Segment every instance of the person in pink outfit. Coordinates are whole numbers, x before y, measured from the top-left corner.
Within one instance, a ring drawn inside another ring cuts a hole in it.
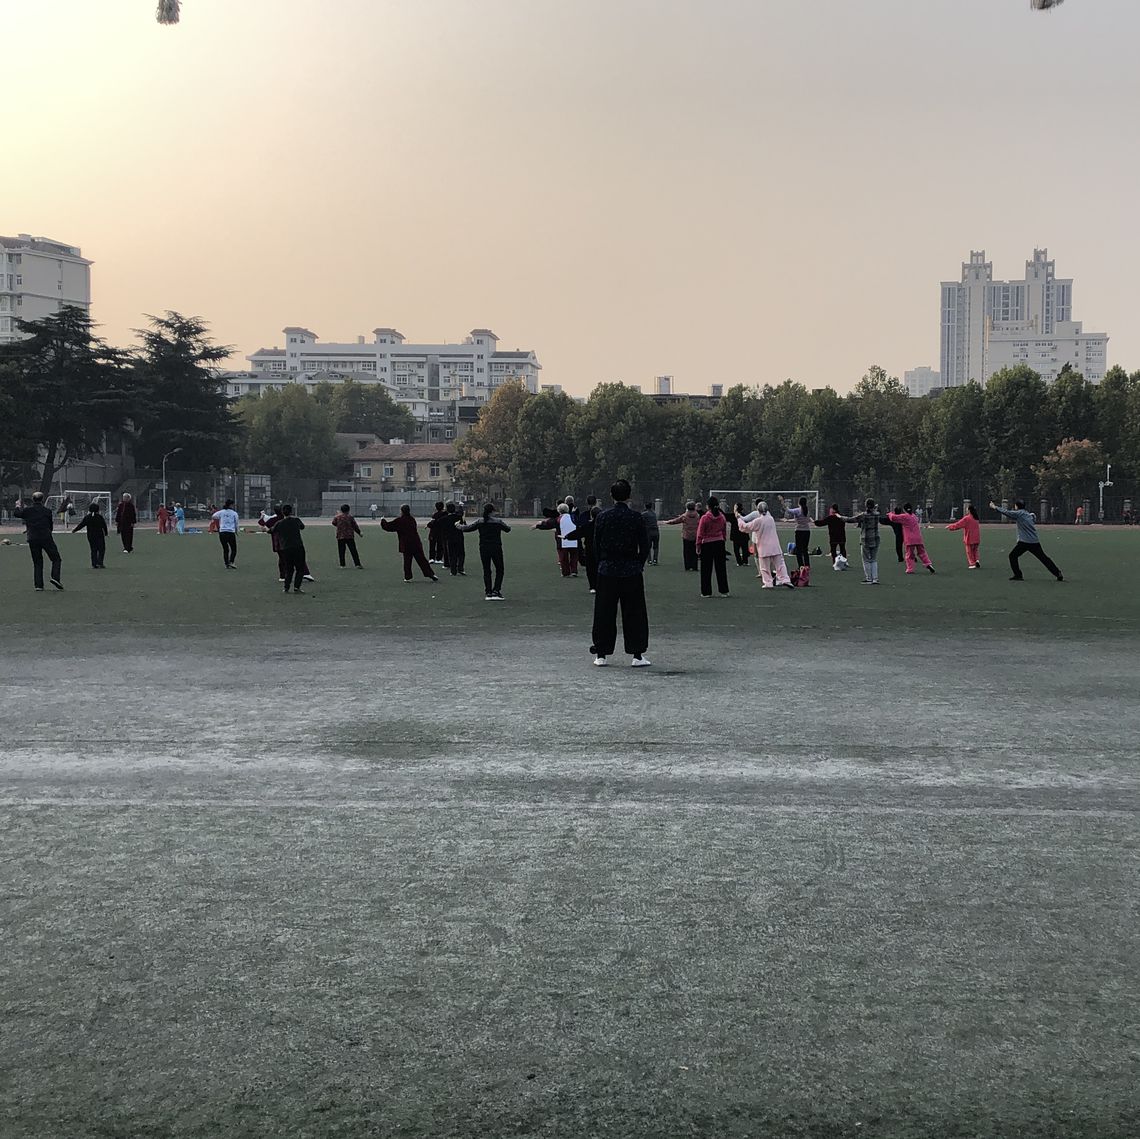
[[[700,568],[700,589],[702,597],[712,597],[712,579],[715,571],[718,591],[721,596],[728,596],[729,592],[726,563],[727,520],[715,496],[710,496],[707,511],[700,517],[696,538],[696,547]]]
[[[968,569],[972,570],[980,568],[979,556],[980,542],[980,531],[979,516],[975,507],[971,504],[967,507],[967,512],[963,517],[948,525],[947,530],[962,530],[968,565]]]
[[[763,589],[770,589],[778,585],[793,589],[784,558],[775,519],[769,512],[765,500],[756,500],[756,510],[746,516],[742,515],[740,507],[736,506],[737,524],[740,530],[751,535],[753,547],[757,556],[758,576],[761,580]]]
[[[906,574],[914,574],[916,562],[920,562],[934,575],[935,570],[925,548],[919,518],[914,514],[911,503],[906,503],[901,511],[887,513],[888,520],[901,526],[905,551]]]

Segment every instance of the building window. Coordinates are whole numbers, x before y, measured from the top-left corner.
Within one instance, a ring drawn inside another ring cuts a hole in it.
[[[390,478],[394,476],[394,465],[385,464],[382,469],[384,478]]]
[[[433,462],[429,464],[429,477],[436,478],[440,477],[440,464],[437,462]]]
[[[360,465],[358,472],[358,477],[370,478],[372,475],[372,469],[371,465]]]
[[[449,427],[444,429],[444,438],[449,439],[454,438],[455,432],[453,428]],[[448,469],[450,474],[451,467],[449,467]]]

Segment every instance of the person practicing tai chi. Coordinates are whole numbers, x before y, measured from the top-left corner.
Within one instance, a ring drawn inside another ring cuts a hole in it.
[[[659,521],[653,503],[647,502],[641,515],[645,521],[647,534],[650,544],[650,557],[646,564],[654,566],[658,565],[660,536]]]
[[[558,532],[560,537],[559,558],[562,576],[566,578],[578,576],[579,544],[577,534],[577,526],[569,504],[565,502],[558,506]]]
[[[739,520],[744,514],[743,503],[736,502],[731,513],[726,514],[729,526],[729,539],[731,543],[735,561],[738,566],[748,566],[750,557],[750,532],[740,528]]]
[[[355,568],[359,569],[363,568],[361,563],[356,544],[355,537],[362,534],[356,519],[352,516],[350,505],[346,503],[342,505],[331,521],[336,530],[340,568],[346,568],[346,551],[351,554]]]
[[[1018,540],[1008,556],[1012,574],[1010,581],[1019,581],[1024,580],[1019,567],[1019,560],[1023,554],[1028,553],[1034,557],[1060,582],[1065,581],[1062,572],[1043,550],[1036,527],[1036,516],[1027,510],[1023,501],[1017,500],[1012,511],[1001,508],[991,501],[989,507],[1003,516],[1011,519],[1016,523]]]
[[[581,544],[580,563],[584,566],[587,576],[590,594],[596,593],[597,567],[597,558],[594,546],[594,528],[596,516],[599,512],[596,496],[591,494],[587,496],[585,507],[577,512],[578,537]]]
[[[381,516],[380,523],[382,529],[396,534],[398,539],[398,548],[403,557],[404,573],[404,581],[408,583],[412,582],[412,567],[413,561],[418,565],[424,577],[433,582],[439,581],[426,557],[416,521],[412,514],[410,505],[405,504],[400,507],[400,514],[391,522]]]
[[[263,510],[258,520],[258,525],[267,531],[270,535],[272,552],[277,556],[279,573],[279,583],[284,583],[286,575],[286,560],[280,543],[281,539],[274,528],[275,523],[284,517],[282,505],[274,505],[272,515]],[[315,582],[307,563],[307,552],[306,559],[302,566],[302,577],[304,581]]]
[[[696,545],[700,568],[700,593],[702,597],[712,597],[712,578],[715,570],[718,593],[722,596],[729,596],[726,546],[728,527],[727,520],[715,496],[709,496],[707,511],[702,516],[698,525]]]
[[[306,554],[302,532],[305,527],[303,521],[293,515],[293,506],[285,503],[269,525],[270,532],[278,536],[280,549],[285,565],[284,587],[283,592],[287,594],[291,591],[296,594],[303,593],[302,584],[303,572],[306,562]]]
[[[184,535],[186,518],[185,510],[181,503],[176,503],[173,512],[174,526],[175,532],[179,535]]]
[[[487,502],[483,509],[482,518],[462,527],[464,533],[478,532],[479,538],[479,549],[483,570],[486,596],[486,600],[504,600],[501,591],[504,573],[502,534],[510,531],[511,527],[495,514],[495,505]],[[492,567],[496,573],[492,581]]]
[[[880,543],[880,524],[886,520],[880,514],[874,498],[867,498],[863,511],[844,520],[858,527],[860,534],[860,549],[864,573],[863,584],[879,584],[878,567],[878,554]]]
[[[446,566],[446,545],[445,536],[441,528],[445,514],[445,505],[443,501],[436,501],[434,511],[427,523],[428,537],[428,559],[431,564],[442,564]]]
[[[963,540],[965,548],[968,570],[980,569],[979,553],[980,545],[980,531],[979,516],[975,507],[971,503],[961,518],[947,525],[946,529],[952,531],[959,530],[963,531]]]
[[[620,606],[625,651],[632,656],[632,667],[647,667],[651,663],[645,655],[649,639],[649,623],[645,599],[643,569],[649,555],[649,542],[643,517],[628,506],[631,490],[629,482],[620,478],[610,489],[614,505],[596,515],[595,540],[598,559],[598,583],[594,607],[591,651],[596,667],[606,666],[616,647],[618,610]]]
[[[465,576],[465,542],[462,529],[464,522],[463,513],[454,501],[448,501],[443,518],[439,523],[445,546],[445,563],[449,569],[451,576]]]
[[[130,554],[133,550],[133,540],[134,530],[137,523],[137,512],[130,493],[124,493],[116,507],[115,518],[115,525],[121,541],[124,553]]]
[[[779,506],[785,510],[784,519],[794,521],[794,548],[797,566],[801,570],[806,568],[810,580],[810,539],[813,520],[809,511],[806,497],[800,497],[797,507],[786,508],[782,494],[778,499]]]
[[[91,501],[87,513],[72,530],[72,532],[85,531],[89,547],[92,569],[104,569],[104,563],[108,530],[107,520],[103,517],[98,501]]]
[[[755,505],[756,509],[747,516],[742,515],[740,503],[736,504],[737,524],[741,532],[750,536],[757,557],[758,577],[762,580],[762,589],[771,589],[777,585],[794,589],[786,567],[776,522],[763,499],[757,499]]]
[[[224,566],[228,569],[236,569],[237,541],[237,531],[239,523],[239,517],[234,507],[233,499],[226,499],[221,510],[212,514],[212,519],[217,522],[220,542],[223,554]]]
[[[681,525],[682,531],[683,565],[686,572],[699,570],[696,548],[697,530],[702,515],[694,501],[688,501],[684,512],[676,517],[665,521],[663,525]]]
[[[821,527],[826,526],[828,531],[829,549],[831,560],[834,566],[837,556],[847,559],[846,540],[846,519],[839,513],[838,504],[832,503],[827,514],[824,518],[814,520],[814,526]]]
[[[23,520],[26,530],[26,538],[33,565],[34,590],[44,592],[43,561],[45,553],[51,563],[50,582],[55,589],[62,590],[61,577],[62,559],[53,537],[53,512],[44,505],[44,493],[37,491],[32,494],[31,505],[24,506],[22,500],[16,502],[12,516]]]
[[[164,535],[170,532],[172,528],[171,524],[172,512],[165,503],[161,503],[156,513],[157,523],[157,534]]]
[[[905,548],[905,573],[909,575],[914,573],[916,564],[920,562],[933,575],[935,570],[925,548],[920,521],[913,511],[911,504],[905,503],[901,512],[891,512],[886,516],[890,522],[901,526]]]

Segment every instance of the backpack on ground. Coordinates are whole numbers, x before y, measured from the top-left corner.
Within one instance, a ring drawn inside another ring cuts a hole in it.
[[[798,587],[806,587],[810,586],[810,565],[805,565],[799,568],[798,576],[793,583]]]

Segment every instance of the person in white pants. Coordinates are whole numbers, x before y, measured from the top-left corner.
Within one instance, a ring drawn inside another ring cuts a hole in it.
[[[753,546],[757,555],[758,575],[762,581],[762,588],[769,589],[778,585],[793,588],[781,548],[775,520],[769,512],[765,501],[757,500],[755,510],[746,516],[742,515],[739,505],[735,507],[739,530],[751,534]]]

